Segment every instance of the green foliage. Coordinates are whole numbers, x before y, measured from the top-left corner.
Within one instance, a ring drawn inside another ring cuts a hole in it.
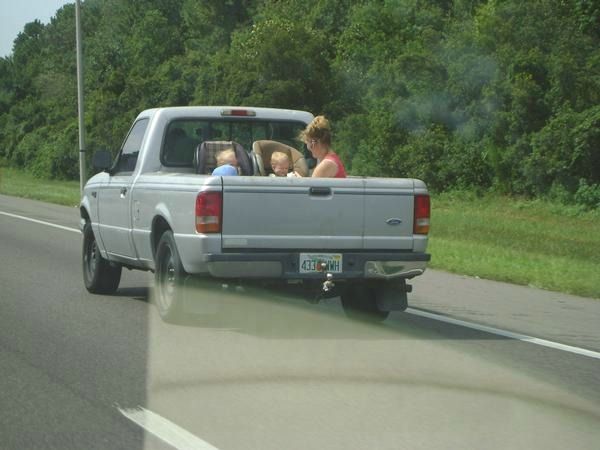
[[[569,193],[574,194],[580,186],[580,180],[593,185],[600,183],[600,106],[596,106],[578,113],[567,107],[562,110],[553,118],[546,125],[532,140],[533,151],[525,160],[525,171],[532,190],[537,194],[543,194],[554,185],[560,185]]]
[[[255,23],[250,29],[233,33],[230,49],[218,55],[214,61],[220,75],[217,79],[217,87],[209,99],[209,103],[246,104],[255,104],[263,106],[286,107],[301,109],[320,110],[329,99],[329,56],[319,34],[300,23],[296,23],[283,18],[274,18]]]
[[[73,207],[77,207],[80,200],[80,196],[79,181],[50,180],[46,178],[41,178],[20,170],[12,168],[4,168],[0,163],[0,193],[4,195],[9,195],[39,200]]]
[[[574,196],[574,201],[578,204],[582,205],[589,209],[600,209],[600,184],[588,185],[585,180],[581,179],[577,190]]]
[[[479,196],[467,191],[453,191],[432,197],[432,210],[435,214],[428,248],[433,256],[430,266],[458,273],[505,281],[592,297],[600,298],[600,279],[597,275],[600,265],[598,256],[600,249],[600,210],[586,211],[576,206],[567,206],[553,202],[487,194]]]
[[[421,2],[416,0],[205,0],[85,0],[82,4],[85,81],[85,117],[87,148],[117,151],[132,120],[143,109],[159,106],[198,104],[238,104],[303,109],[330,116],[334,127],[334,145],[353,174],[381,176],[420,176],[435,191],[464,188],[556,198],[588,208],[596,208],[600,178],[600,6],[591,0],[540,0],[532,2],[490,0]],[[28,23],[14,41],[13,55],[0,59],[0,159],[13,166],[59,178],[77,178],[76,85],[74,4],[63,6],[46,26],[38,21]]]

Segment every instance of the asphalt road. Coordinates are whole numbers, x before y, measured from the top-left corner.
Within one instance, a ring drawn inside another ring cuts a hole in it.
[[[381,326],[347,320],[336,299],[315,306],[277,293],[233,286],[193,286],[191,293],[210,314],[192,315],[181,326],[162,323],[152,305],[151,274],[125,271],[119,291],[113,296],[89,295],[82,284],[77,210],[0,195],[0,449],[8,449],[161,449],[165,448],[272,449],[597,449],[600,441],[600,359],[406,313],[393,313]],[[414,282],[415,292],[408,297],[414,312],[426,311],[594,352],[600,356],[600,301],[430,271]]]

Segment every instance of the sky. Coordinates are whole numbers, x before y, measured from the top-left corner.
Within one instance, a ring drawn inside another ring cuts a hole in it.
[[[22,32],[26,23],[32,22],[37,19],[46,24],[50,22],[50,18],[53,17],[58,9],[65,4],[74,3],[74,0],[0,0],[0,57],[5,57],[12,53],[13,42],[19,33]]]

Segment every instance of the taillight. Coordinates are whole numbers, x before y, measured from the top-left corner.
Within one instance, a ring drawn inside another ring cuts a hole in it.
[[[414,201],[414,225],[413,230],[414,234],[428,234],[430,226],[430,199],[429,195],[416,195]]]
[[[217,233],[221,232],[222,220],[222,192],[208,192],[200,192],[197,196],[196,200],[195,213],[196,231],[199,233]]]

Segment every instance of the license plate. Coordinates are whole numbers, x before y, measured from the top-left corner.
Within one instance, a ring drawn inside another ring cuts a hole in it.
[[[342,254],[323,253],[319,254],[313,253],[301,253],[299,260],[299,269],[300,273],[317,273],[319,272],[342,273]]]

